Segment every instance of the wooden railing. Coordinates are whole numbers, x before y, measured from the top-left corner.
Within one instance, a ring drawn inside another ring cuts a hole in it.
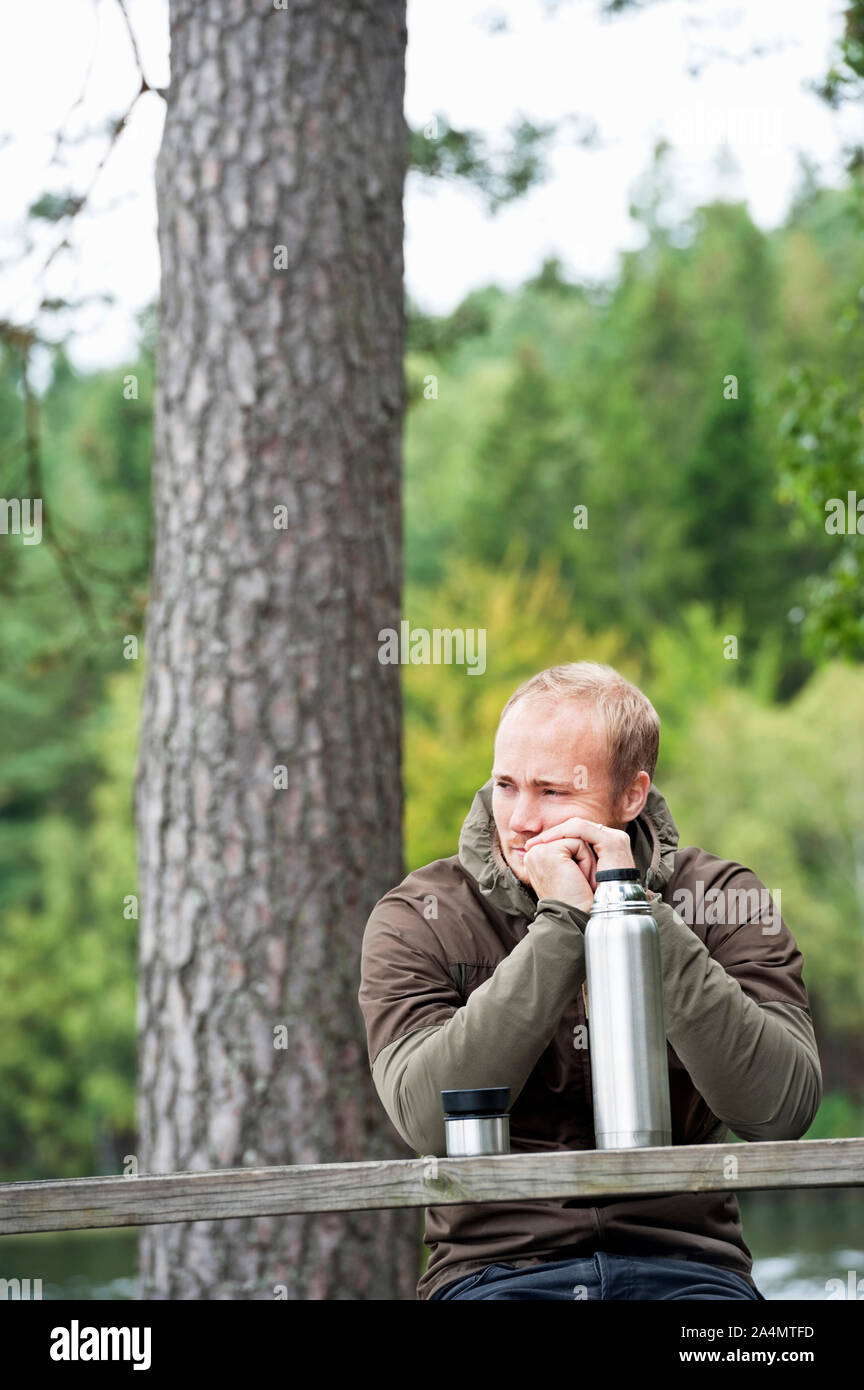
[[[651,1195],[695,1192],[864,1186],[864,1138],[738,1143],[621,1150],[514,1154],[467,1158],[422,1157],[417,1159],[271,1167],[9,1183],[0,1185],[0,1234],[8,1234],[292,1214],[424,1206],[436,1204]]]

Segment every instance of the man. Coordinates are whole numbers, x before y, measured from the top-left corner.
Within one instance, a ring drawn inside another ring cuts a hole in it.
[[[517,689],[503,709],[495,740],[493,776],[478,792],[462,828],[458,854],[418,869],[377,903],[364,932],[359,1000],[365,1018],[373,1080],[388,1116],[416,1154],[446,1154],[440,1090],[509,1085],[512,1152],[594,1149],[589,1052],[579,1041],[590,1033],[585,984],[585,932],[598,869],[638,867],[660,935],[674,1145],[722,1142],[730,1130],[742,1140],[795,1140],[807,1131],[821,1102],[822,1081],[799,950],[765,887],[751,870],[695,847],[682,848],[667,805],[652,781],[659,745],[659,718],[647,697],[610,667],[583,662],[546,669]],[[425,1240],[432,1253],[417,1290],[420,1299],[463,1298],[759,1299],[734,1192],[650,1197],[524,1201],[428,1207]]]

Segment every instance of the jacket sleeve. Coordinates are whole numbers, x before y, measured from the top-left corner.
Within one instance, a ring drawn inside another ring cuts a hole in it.
[[[648,894],[660,935],[666,1032],[668,1040],[712,1112],[743,1140],[787,1140],[800,1138],[810,1126],[822,1100],[822,1078],[818,1051],[801,972],[801,957],[794,940],[772,902],[768,915],[760,910],[738,922],[721,922],[709,927],[705,944],[669,903]],[[758,901],[763,904],[767,893],[755,875],[741,867],[739,893],[759,888]],[[731,890],[725,901],[735,900]]]
[[[381,901],[368,922],[363,939],[359,1001],[366,1024],[373,1081],[388,1116],[406,1143],[418,1154],[443,1155],[447,1152],[440,1090],[509,1085],[512,1105],[554,1034],[565,1009],[585,979],[584,942],[585,913],[560,901],[541,899],[526,935],[485,981],[462,1004],[439,940],[410,903]]]

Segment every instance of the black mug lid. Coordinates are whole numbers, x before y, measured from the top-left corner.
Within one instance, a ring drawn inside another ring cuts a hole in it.
[[[441,1091],[442,1104],[445,1116],[471,1116],[500,1115],[507,1111],[510,1101],[510,1086]]]
[[[639,881],[639,869],[629,867],[615,870],[609,869],[596,872],[596,883],[611,881]]]

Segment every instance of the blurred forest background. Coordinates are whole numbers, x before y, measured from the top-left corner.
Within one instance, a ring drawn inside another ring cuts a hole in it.
[[[453,853],[462,819],[491,765],[491,736],[503,701],[524,676],[556,662],[587,658],[614,663],[644,686],[664,720],[658,782],[688,843],[749,864],[782,900],[782,913],[800,945],[823,1058],[826,1099],[808,1138],[864,1134],[864,668],[856,537],[826,533],[825,500],[864,485],[861,459],[864,279],[861,169],[840,189],[819,187],[806,164],[785,226],[763,233],[740,204],[715,201],[679,225],[665,217],[668,174],[662,146],[632,207],[646,234],[643,249],[624,255],[610,284],[568,284],[554,260],[513,294],[488,286],[442,319],[409,310],[405,517],[406,617],[413,625],[487,628],[486,678],[446,665],[404,668],[407,867]],[[39,412],[42,479],[36,492],[16,362],[7,345],[0,361],[0,431],[5,495],[45,496],[64,533],[27,554],[8,546],[0,588],[0,912],[5,927],[0,979],[6,1025],[0,1033],[0,1170],[5,1180],[117,1172],[135,1143],[137,890],[131,797],[143,661],[124,654],[124,638],[143,635],[150,537],[149,483],[156,308],[142,315],[139,357],[120,369],[78,376],[60,349]],[[577,506],[587,506],[587,528],[573,526]]]

